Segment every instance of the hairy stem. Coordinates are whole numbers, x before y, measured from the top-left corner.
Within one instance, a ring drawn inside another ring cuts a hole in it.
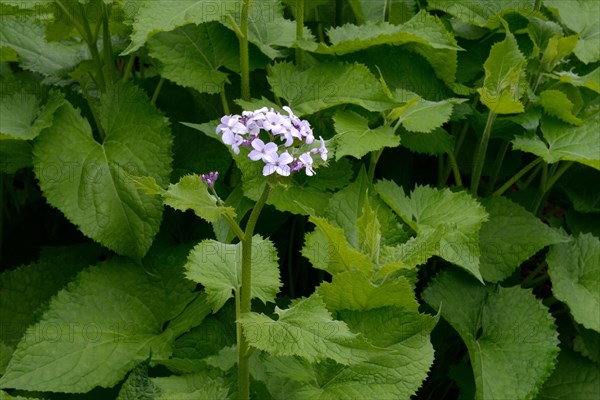
[[[472,173],[471,178],[471,192],[473,195],[477,195],[478,188],[480,180],[488,144],[490,137],[491,132],[494,122],[496,118],[496,113],[490,110],[484,131],[479,144],[475,153]]]
[[[250,100],[249,54],[248,33],[248,21],[249,11],[252,1],[253,0],[243,0],[242,7],[240,26],[239,28],[241,37],[239,38],[240,46],[240,57],[241,79],[241,96],[243,100]]]
[[[250,215],[246,226],[242,243],[242,278],[240,316],[251,311],[251,292],[252,244],[254,229],[261,211],[269,195],[270,186],[267,182],[260,198],[255,205]],[[238,349],[238,376],[239,398],[245,400],[250,398],[249,371],[249,345],[243,333],[239,336]],[[242,324],[238,318],[237,325]]]

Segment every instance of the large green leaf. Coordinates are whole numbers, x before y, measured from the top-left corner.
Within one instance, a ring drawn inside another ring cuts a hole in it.
[[[231,70],[239,69],[239,55],[236,36],[217,22],[211,22],[198,25],[192,24],[186,25],[169,32],[164,32],[154,35],[148,42],[149,54],[161,62],[161,76],[181,85],[195,89],[199,92],[212,93],[219,93],[229,81],[227,73],[219,69],[224,66]]]
[[[537,399],[542,400],[560,400],[564,399],[575,400],[586,400],[595,399],[600,391],[600,375],[598,372],[598,365],[569,350],[562,350],[558,358],[558,363],[556,369],[546,382],[538,396]]]
[[[573,126],[551,117],[543,117],[541,127],[543,135],[543,139],[536,135],[524,136],[517,136],[512,142],[515,149],[529,152],[541,157],[548,163],[555,163],[561,160],[575,161],[600,170],[600,153],[597,151],[600,144],[600,139],[597,134],[600,129],[600,118],[596,118],[586,121],[584,125],[580,126]]]
[[[558,16],[565,24],[570,29],[579,35],[579,40],[574,52],[577,57],[586,64],[600,60],[600,49],[599,45],[600,35],[600,28],[598,24],[600,17],[600,11],[595,1],[578,0],[574,1],[546,0],[543,5],[558,12]]]
[[[160,394],[154,399],[159,400],[175,400],[222,399],[228,398],[229,390],[222,379],[215,379],[210,377],[206,374],[200,373],[187,375],[151,378],[151,382],[160,390]]]
[[[491,2],[484,0],[457,0],[450,2],[443,0],[429,0],[427,4],[430,9],[443,11],[452,15],[460,20],[476,26],[494,28],[500,25],[500,19],[504,14],[516,11],[522,11],[524,15],[528,16],[533,14],[534,0],[498,0]]]
[[[42,23],[30,18],[20,18],[4,16],[0,28],[0,46],[6,46],[13,49],[18,53],[21,67],[28,70],[48,76],[55,76],[64,75],[89,56],[85,44],[73,41],[67,45],[61,42],[48,42],[45,37],[45,29]]]
[[[381,197],[418,235],[430,233],[440,225],[445,225],[448,229],[445,234],[440,240],[436,255],[463,268],[480,280],[482,279],[479,269],[479,231],[481,226],[487,219],[488,215],[483,207],[475,199],[465,192],[452,193],[449,189],[440,190],[425,186],[417,186],[408,198],[402,189],[391,181],[381,181],[376,184],[376,189]]]
[[[482,87],[477,90],[481,97],[481,102],[485,105],[493,112],[497,114],[507,114],[523,112],[524,108],[523,104],[520,100],[526,91],[526,85],[524,68],[525,62],[525,57],[521,52],[515,38],[510,31],[506,30],[506,38],[501,42],[494,44],[491,49],[489,56],[484,64],[485,74],[485,79]]]
[[[167,32],[184,25],[192,23],[199,24],[212,21],[220,21],[223,16],[241,12],[239,2],[235,0],[226,0],[217,3],[211,0],[180,0],[176,1],[168,0],[131,0],[131,9],[136,10],[132,23],[133,31],[130,38],[131,42],[122,54],[129,54],[137,50],[144,45],[151,35],[161,32]]]
[[[34,147],[35,173],[44,194],[50,204],[57,208],[86,235],[120,254],[141,258],[145,254],[158,230],[162,214],[162,204],[159,198],[139,194],[130,180],[125,177],[123,171],[132,172],[137,175],[148,175],[156,179],[162,187],[166,185],[171,168],[171,137],[167,121],[150,103],[146,95],[134,86],[122,84],[109,89],[101,98],[99,117],[105,136],[101,144],[94,139],[89,123],[68,102],[56,112],[53,126],[45,130],[36,140]]]
[[[335,154],[337,160],[347,155],[360,158],[372,151],[380,150],[385,147],[395,147],[399,145],[400,141],[400,137],[396,135],[391,127],[387,126],[382,126],[372,129],[368,125],[367,119],[352,111],[339,111],[333,116],[336,132],[334,139],[336,149]]]
[[[442,315],[460,335],[468,349],[476,385],[476,399],[516,399],[533,398],[553,369],[559,349],[556,329],[551,316],[546,308],[529,291],[516,287],[484,286],[458,271],[445,271],[436,277],[423,294],[424,300],[433,307],[442,309]]]
[[[412,152],[433,155],[442,154],[453,150],[455,146],[454,141],[454,137],[448,133],[444,128],[437,128],[429,133],[417,133],[404,130],[400,130],[400,136],[402,139],[402,146],[407,148]]]
[[[317,291],[323,298],[328,308],[334,310],[351,310],[362,311],[387,306],[404,307],[416,311],[418,307],[411,284],[403,277],[393,280],[387,280],[380,284],[374,284],[364,272],[355,270],[339,273],[334,275],[331,283],[324,282],[318,287]]]
[[[571,242],[553,245],[547,257],[548,269],[553,285],[553,293],[555,297],[568,305],[575,320],[587,328],[600,333],[600,314],[598,310],[600,306],[600,239],[590,234],[581,234]]]
[[[395,24],[405,22],[416,14],[416,0],[391,0],[390,2],[384,1],[379,2],[370,0],[349,0],[348,2],[352,8],[357,19],[361,23],[368,21],[380,21],[386,19]]]
[[[368,360],[350,365],[343,365],[330,361],[314,364],[310,364],[296,358],[286,357],[270,357],[265,360],[269,389],[275,398],[318,399],[407,399],[413,396],[424,380],[433,362],[434,351],[429,339],[429,334],[437,322],[438,318],[392,307],[385,307],[362,312],[356,311],[344,311],[339,313],[353,331],[359,331],[374,345],[388,351],[372,355]]]
[[[153,255],[140,265],[119,257],[82,271],[76,280],[54,297],[39,323],[29,328],[20,343],[0,383],[3,388],[13,388],[33,391],[86,392],[97,386],[111,387],[121,380],[129,370],[152,354],[152,358],[168,358],[172,341],[192,324],[178,324],[178,329],[164,326],[167,321],[176,320],[195,296],[193,283],[183,279],[181,267],[184,251],[171,249],[166,255]],[[193,323],[197,325],[210,310],[206,307],[202,312],[196,312]]]
[[[573,114],[574,104],[570,100],[565,93],[559,90],[546,90],[540,93],[540,103],[546,112],[550,115],[558,118],[565,122],[579,126],[585,122]]]
[[[24,90],[7,97],[0,98],[0,127],[0,140],[8,138],[10,139],[29,140],[33,139],[38,136],[42,130],[52,125],[54,113],[64,102],[64,98],[59,92],[53,91],[49,94],[46,104],[41,107],[40,100],[35,95],[28,93]]]
[[[287,100],[290,106],[298,115],[311,114],[327,108],[346,103],[355,104],[372,111],[382,111],[393,107],[394,101],[388,97],[381,84],[363,64],[350,64],[335,62],[324,63],[315,65],[303,71],[291,63],[283,62],[274,65],[270,70],[268,80],[275,94],[280,97]]]
[[[0,290],[3,294],[0,298],[0,340],[11,346],[16,346],[28,326],[35,323],[36,311],[71,280],[79,271],[96,260],[99,254],[97,245],[85,245],[43,249],[39,261],[16,269],[3,272],[0,276]]]
[[[241,320],[245,335],[250,345],[259,349],[278,356],[289,356],[294,355],[302,357],[311,362],[321,361],[330,358],[343,365],[349,365],[366,360],[371,356],[384,352],[369,344],[357,334],[352,332],[344,322],[333,319],[320,296],[312,295],[311,297],[295,300],[287,310],[276,307],[275,312],[279,318],[275,321],[265,315],[252,312],[241,315]]]
[[[233,297],[233,291],[239,291],[242,284],[242,248],[241,243],[235,244],[227,244],[211,240],[204,240],[190,252],[188,262],[185,267],[187,278],[203,285],[208,297],[208,301],[211,305],[214,312],[218,311],[229,298]],[[252,278],[251,296],[259,299],[266,303],[274,301],[280,287],[278,262],[276,250],[273,243],[256,235],[253,239],[251,256],[252,264],[251,274]]]
[[[562,234],[546,225],[525,209],[509,200],[501,197],[493,197],[482,201],[489,215],[489,220],[482,225],[479,235],[479,240],[481,251],[481,274],[486,281],[493,282],[498,282],[508,277],[526,260],[546,246],[568,240],[567,236]]]

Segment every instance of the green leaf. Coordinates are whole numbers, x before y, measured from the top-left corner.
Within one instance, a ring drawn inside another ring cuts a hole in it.
[[[43,250],[38,262],[0,273],[0,289],[2,293],[0,300],[0,324],[4,327],[0,331],[0,340],[7,345],[16,346],[28,326],[34,323],[36,311],[61,289],[82,269],[96,260],[99,254],[99,248],[91,243],[85,245],[51,248]]]
[[[363,23],[367,21],[381,21],[386,15],[390,22],[395,24],[402,23],[411,18],[415,15],[415,0],[393,0],[388,3],[386,2],[376,2],[368,0],[350,0],[349,3],[353,10],[359,23]]]
[[[372,151],[380,150],[385,147],[395,147],[399,145],[400,141],[400,137],[394,134],[394,130],[388,126],[382,126],[372,129],[368,125],[367,119],[352,111],[338,111],[333,118],[335,126],[336,134],[334,138],[336,161],[347,155],[357,158],[360,158]]]
[[[586,329],[579,325],[577,325],[578,336],[576,336],[573,342],[573,349],[582,355],[593,361],[598,364],[600,364],[600,334],[592,330]]]
[[[240,12],[240,6],[238,2],[233,0],[227,0],[217,3],[211,0],[182,0],[174,2],[170,0],[156,0],[150,1],[138,0],[134,2],[136,12],[132,24],[133,31],[130,37],[131,42],[127,48],[123,51],[122,55],[130,54],[134,52],[144,45],[150,36],[159,32],[167,32],[184,25],[192,23],[199,24],[212,21],[219,21],[226,15],[235,14]]]
[[[333,225],[323,218],[315,217],[310,217],[308,220],[316,225],[315,231],[306,235],[305,244],[302,250],[302,254],[312,263],[313,267],[321,269],[333,274],[346,271],[357,270],[366,272],[370,272],[372,268],[372,261],[368,256],[351,247],[345,237],[344,230]]]
[[[565,93],[559,90],[546,90],[540,93],[540,103],[547,114],[558,118],[565,122],[569,123],[573,125],[580,126],[584,124],[584,120],[577,117],[573,114],[574,105],[570,100]]]
[[[559,77],[560,82],[565,82],[577,87],[585,87],[597,93],[600,93],[600,68],[597,68],[590,73],[583,76],[580,76],[570,71],[565,71],[555,72],[555,75]],[[552,74],[551,77],[555,77]]]
[[[559,186],[567,196],[576,211],[583,213],[600,213],[600,186],[595,184],[600,180],[600,171],[588,168],[586,166],[579,165],[571,167],[560,182]]]
[[[340,27],[336,27],[327,31],[332,46],[313,43],[302,43],[303,47],[307,50],[323,54],[332,54],[341,55],[366,49],[374,46],[386,44],[397,46],[407,43],[420,43],[436,49],[461,50],[453,36],[446,31],[439,19],[422,11],[406,23],[401,25],[394,25],[388,22],[382,21],[373,22],[369,21],[362,25],[346,24]]]
[[[506,37],[504,41],[494,44],[491,49],[489,56],[484,64],[485,74],[485,79],[482,87],[477,90],[481,97],[481,102],[485,105],[493,112],[497,114],[504,114],[519,113],[524,111],[523,103],[520,100],[526,91],[525,72],[524,73],[525,57],[521,52],[514,36],[506,28]]]
[[[189,24],[169,32],[162,32],[155,35],[148,41],[149,54],[161,62],[161,76],[183,86],[192,88],[202,93],[218,93],[222,91],[225,84],[229,83],[228,74],[220,69],[224,66],[231,70],[239,70],[239,53],[237,45],[237,40],[234,34],[216,22],[212,22],[199,25]]]
[[[435,155],[446,153],[454,149],[454,137],[450,135],[447,131],[442,128],[437,128],[429,133],[417,133],[405,131],[401,131],[400,136],[402,139],[402,146],[408,148],[411,152]]]
[[[356,223],[358,234],[358,248],[360,252],[369,256],[374,263],[378,263],[381,244],[381,225],[378,219],[376,211],[371,208],[368,198],[365,198],[365,202],[363,207],[362,214],[357,220]]]
[[[582,400],[595,399],[600,391],[600,374],[598,374],[598,365],[567,349],[561,351],[558,357],[558,364],[553,374],[549,377],[537,398],[540,400],[559,400],[563,399]]]
[[[391,181],[380,181],[374,186],[381,197],[417,234],[425,234],[434,230],[440,225],[445,225],[448,229],[440,242],[436,255],[465,269],[478,279],[482,280],[479,268],[479,229],[486,220],[488,215],[483,207],[472,196],[465,192],[452,193],[449,189],[440,190],[425,186],[417,186],[408,198],[403,190]]]
[[[403,277],[393,280],[387,280],[380,284],[373,283],[363,271],[346,271],[334,275],[331,283],[324,282],[318,287],[317,292],[323,299],[330,310],[349,310],[364,311],[386,306],[403,307],[415,311],[419,308],[411,284]]]
[[[541,66],[544,71],[553,71],[554,69],[563,59],[571,54],[576,46],[579,38],[575,35],[566,37],[562,37],[559,33],[549,39],[547,46],[543,54],[541,62]]]
[[[117,400],[154,400],[160,393],[160,389],[152,382],[148,376],[148,363],[142,363],[130,372],[127,378],[121,387],[118,395]]]
[[[24,90],[5,98],[4,95],[0,100],[0,114],[2,117],[0,120],[0,140],[8,138],[10,139],[29,140],[33,139],[38,136],[42,130],[51,126],[53,121],[53,116],[57,109],[63,105],[64,99],[60,93],[55,91],[50,92],[46,105],[40,107],[40,100],[34,95],[28,93]]]
[[[393,109],[391,113],[388,117],[391,120],[397,120],[408,132],[417,132],[428,133],[441,126],[449,120],[452,113],[454,104],[459,104],[465,101],[464,99],[448,99],[438,102],[429,101],[413,94],[402,91],[402,97],[408,101],[404,105]]]
[[[210,399],[225,399],[229,397],[229,391],[222,379],[214,379],[203,373],[187,375],[151,378],[151,382],[159,388],[161,394],[154,398],[157,400],[187,400]]]
[[[333,62],[317,64],[305,70],[301,70],[290,63],[282,62],[274,65],[270,70],[268,80],[275,95],[286,100],[298,116],[309,114],[334,106],[347,103],[358,105],[370,111],[381,111],[391,108],[394,104],[393,100],[388,97],[380,83],[364,65]]]
[[[0,46],[6,46],[19,53],[20,67],[30,71],[40,73],[45,76],[63,76],[82,61],[88,58],[88,53],[84,43],[73,41],[69,44],[58,42],[47,42],[45,35],[45,29],[42,23],[30,18],[4,16],[0,29]]]
[[[170,249],[166,256],[151,254],[143,266],[121,258],[116,258],[89,268],[80,273],[76,280],[54,297],[39,323],[29,328],[18,346],[5,374],[0,380],[0,387],[37,391],[53,391],[73,393],[86,392],[97,386],[112,387],[122,379],[128,371],[151,354],[157,358],[169,358],[172,339],[184,332],[180,330],[164,329],[165,322],[176,318],[195,296],[193,283],[185,280],[181,273],[183,251]]]
[[[250,345],[256,348],[270,353],[277,356],[300,356],[311,362],[315,362],[329,358],[343,365],[348,365],[368,359],[372,355],[377,354],[379,350],[368,344],[356,334],[350,331],[344,322],[335,320],[327,310],[321,297],[313,294],[311,297],[295,300],[288,309],[275,308],[275,312],[279,318],[275,321],[265,315],[252,312],[241,315],[241,320],[245,335]]]
[[[181,211],[185,211],[189,209],[193,210],[195,214],[209,222],[214,222],[220,217],[227,214],[235,218],[235,211],[233,208],[224,206],[217,204],[217,199],[212,195],[208,191],[207,185],[202,181],[200,176],[192,174],[182,177],[177,184],[170,184],[167,190],[162,193],[164,200],[164,204]]]
[[[554,296],[568,305],[575,320],[587,328],[600,333],[600,315],[596,310],[600,309],[600,239],[590,234],[581,234],[569,243],[557,244],[552,247],[546,259],[548,264],[548,272],[552,280]]]
[[[148,175],[156,179],[161,186],[167,183],[171,168],[171,137],[167,121],[150,103],[145,94],[139,89],[128,84],[121,84],[110,89],[100,98],[99,119],[106,136],[102,144],[95,141],[89,123],[68,102],[56,112],[53,125],[42,133],[36,140],[33,152],[36,177],[48,202],[59,210],[87,236],[120,254],[140,258],[147,252],[159,227],[162,214],[162,205],[160,199],[149,196],[140,196],[132,182],[124,178],[122,170],[138,175]]]
[[[481,252],[481,275],[487,282],[498,282],[510,276],[516,268],[544,247],[569,240],[566,236],[551,228],[522,207],[505,198],[499,197],[494,197],[481,201],[489,214],[489,220],[483,224],[479,233],[479,240]]]
[[[439,274],[423,293],[424,300],[434,308],[442,308],[441,314],[459,334],[467,346],[476,384],[476,399],[512,399],[533,398],[553,369],[559,349],[556,328],[549,312],[531,293],[518,287],[484,286],[458,271],[446,271]]]
[[[500,25],[500,19],[504,14],[521,11],[526,16],[533,14],[534,0],[498,0],[491,3],[486,0],[457,0],[450,2],[443,0],[429,0],[427,4],[430,10],[440,10],[452,15],[462,21],[481,27],[487,27],[491,29]]]
[[[600,50],[598,46],[598,37],[600,34],[600,28],[597,23],[600,18],[600,11],[594,1],[586,1],[582,0],[574,1],[544,0],[544,6],[558,12],[558,16],[567,27],[579,35],[579,40],[575,49],[575,54],[580,60],[586,64],[600,60]]]
[[[586,121],[584,125],[576,127],[565,123],[551,117],[543,117],[541,127],[543,135],[543,139],[535,135],[525,136],[518,136],[512,141],[514,149],[529,152],[541,157],[549,164],[557,162],[561,160],[574,161],[594,168],[600,171],[600,155],[597,150],[598,146],[598,137],[597,133],[600,129],[600,119],[596,118]]]
[[[376,346],[386,348],[386,352],[371,357],[366,361],[347,366],[328,362],[313,367],[314,377],[297,389],[298,398],[303,399],[325,398],[330,399],[407,399],[412,397],[425,379],[433,362],[434,354],[429,338],[429,334],[437,322],[438,318],[392,307],[386,307],[363,312],[347,311],[339,313],[352,330],[362,332],[367,339]]]
[[[239,291],[241,287],[242,263],[242,248],[241,243],[235,244],[227,244],[211,240],[204,240],[191,251],[185,268],[187,278],[203,285],[214,313],[220,309],[229,298],[233,297],[232,291]],[[251,294],[252,298],[258,298],[264,302],[273,302],[281,286],[276,250],[271,241],[256,235],[253,239],[251,261],[252,259],[252,285]]]

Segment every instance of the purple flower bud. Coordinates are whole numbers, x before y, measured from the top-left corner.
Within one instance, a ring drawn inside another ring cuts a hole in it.
[[[210,188],[214,187],[214,184],[218,178],[218,174],[219,175],[217,171],[212,171],[206,174],[202,174],[201,177],[202,181]]]

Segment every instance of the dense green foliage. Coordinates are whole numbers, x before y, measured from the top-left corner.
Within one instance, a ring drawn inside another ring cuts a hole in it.
[[[244,397],[243,370],[250,368],[250,396],[256,399],[591,399],[600,394],[600,9],[596,0],[253,0],[0,0],[0,399],[235,399]],[[267,106],[281,112],[285,105],[311,124],[317,141],[328,148],[328,161],[315,164],[316,175],[263,176],[263,166],[247,157],[249,149],[231,152],[214,132],[222,116]],[[221,174],[213,189],[200,177],[211,170]]]

